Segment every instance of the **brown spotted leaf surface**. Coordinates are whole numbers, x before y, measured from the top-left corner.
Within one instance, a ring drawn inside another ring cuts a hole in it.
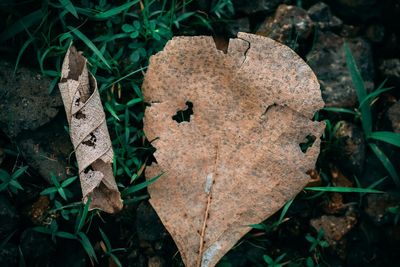
[[[84,204],[91,197],[90,209],[98,208],[109,213],[118,212],[122,207],[122,201],[112,172],[113,152],[105,116],[95,78],[88,71],[86,58],[71,45],[65,56],[62,68],[62,75],[59,86],[64,104],[69,125],[70,135],[74,148],[79,168],[79,175],[81,184]]]
[[[230,40],[227,53],[217,50],[212,37],[174,37],[163,50],[151,58],[143,86],[145,101],[151,104],[145,111],[144,129],[147,137],[156,149],[155,156],[157,163],[146,168],[146,176],[150,178],[164,172],[160,179],[149,186],[150,202],[176,243],[186,266],[214,266],[227,251],[245,234],[251,229],[248,225],[259,223],[274,213],[298,194],[310,179],[306,172],[314,168],[319,151],[320,139],[324,126],[322,122],[311,121],[313,114],[324,105],[316,77],[306,63],[289,48],[268,38],[239,32],[238,38]],[[192,107],[193,113],[188,121],[177,122],[174,118],[187,108],[187,104]],[[298,144],[306,142],[307,136],[316,140],[304,154]]]

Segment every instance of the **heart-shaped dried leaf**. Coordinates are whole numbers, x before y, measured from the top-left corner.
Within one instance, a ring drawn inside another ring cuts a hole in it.
[[[165,172],[161,178],[149,187],[150,201],[166,227],[176,242],[186,266],[214,266],[223,255],[250,229],[249,225],[261,222],[274,213],[306,185],[310,177],[305,173],[314,167],[319,151],[320,139],[325,124],[311,120],[313,113],[324,106],[316,77],[303,60],[287,47],[268,38],[240,32],[237,39],[231,39],[227,53],[217,50],[211,37],[176,37],[165,46],[164,50],[151,58],[143,86],[145,100],[152,105],[145,110],[145,133],[156,149],[155,156],[157,163],[147,168],[146,177],[153,177],[161,172]],[[315,142],[305,153],[307,138]]]

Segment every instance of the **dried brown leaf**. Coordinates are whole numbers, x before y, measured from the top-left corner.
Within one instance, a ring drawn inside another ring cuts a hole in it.
[[[176,37],[167,44],[164,50],[151,58],[143,86],[145,100],[152,105],[145,110],[145,133],[156,149],[155,156],[157,163],[146,168],[146,177],[153,177],[163,171],[164,175],[156,182],[149,186],[150,202],[177,244],[186,266],[214,266],[225,253],[250,229],[249,225],[259,223],[274,213],[299,192],[310,181],[306,171],[313,169],[319,152],[320,138],[325,124],[311,120],[313,113],[324,106],[316,77],[306,63],[289,48],[268,38],[239,32],[238,38],[230,40],[227,53],[217,50],[211,37]],[[180,110],[184,110],[186,101],[193,103],[193,113],[189,120],[179,123],[171,118]],[[304,154],[298,145],[304,142],[307,136],[316,137],[313,145]]]
[[[92,199],[90,209],[97,208],[110,213],[118,212],[122,207],[122,201],[112,172],[113,152],[109,133],[107,128],[105,116],[94,76],[89,73],[87,67],[87,60],[75,47],[71,46],[67,52],[62,67],[62,76],[59,85],[69,124],[71,140],[74,146],[79,169],[79,173],[83,197],[85,203],[90,196]]]

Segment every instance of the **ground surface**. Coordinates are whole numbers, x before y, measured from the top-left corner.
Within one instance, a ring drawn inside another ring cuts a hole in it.
[[[398,157],[400,141],[397,135],[390,135],[393,139],[376,140],[371,133],[381,131],[400,134],[400,22],[400,3],[395,0],[337,0],[325,1],[243,0],[193,1],[184,5],[179,1],[27,1],[7,0],[1,2],[0,37],[0,266],[183,266],[177,248],[148,202],[146,190],[133,187],[144,182],[143,168],[151,162],[153,149],[145,139],[142,130],[143,104],[140,87],[149,56],[160,50],[173,35],[214,35],[217,47],[223,49],[227,39],[242,31],[268,36],[291,47],[311,66],[319,80],[323,97],[328,108],[317,113],[314,119],[327,121],[327,128],[322,139],[321,152],[316,168],[310,174],[312,181],[308,187],[319,187],[318,191],[305,190],[283,209],[246,235],[220,262],[220,266],[400,266],[400,260],[400,181],[398,177],[400,162]],[[114,171],[124,198],[125,208],[115,216],[96,211],[87,213],[80,203],[81,195],[75,159],[66,129],[67,124],[57,85],[62,58],[71,40],[84,52],[98,81],[116,156]],[[357,72],[344,51],[346,42],[365,86],[357,85]],[[361,87],[367,94],[373,92],[367,103],[370,108],[359,108]],[[382,193],[367,193],[372,188]]]

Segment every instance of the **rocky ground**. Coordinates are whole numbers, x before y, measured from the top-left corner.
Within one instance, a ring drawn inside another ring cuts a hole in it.
[[[240,241],[224,258],[219,266],[267,266],[262,255],[268,255],[273,259],[285,253],[282,263],[291,266],[400,266],[400,230],[399,217],[400,193],[381,163],[370,149],[360,124],[352,115],[320,111],[320,119],[330,120],[334,129],[324,136],[319,160],[313,178],[313,185],[325,184],[328,175],[332,185],[347,187],[368,187],[384,176],[389,177],[374,187],[385,193],[368,195],[337,193],[327,193],[319,195],[303,193],[298,196],[289,209],[284,222],[268,231],[255,229]],[[373,107],[374,130],[385,130],[400,133],[400,3],[396,0],[350,0],[312,1],[258,0],[251,1],[233,0],[235,17],[220,25],[214,35],[222,47],[227,38],[235,35],[238,31],[251,32],[270,37],[291,47],[309,64],[316,74],[321,85],[322,95],[327,107],[352,108],[357,107],[357,96],[345,59],[343,44],[348,43],[364,80],[367,90],[371,91],[387,78],[386,86],[395,88],[380,95]],[[51,183],[51,172],[61,178],[70,176],[75,163],[71,157],[72,147],[64,127],[66,121],[58,89],[49,95],[47,91],[51,80],[32,67],[22,67],[13,75],[13,64],[4,56],[0,63],[0,168],[12,172],[22,166],[29,165],[28,169],[19,181],[25,190],[16,195],[6,190],[0,191],[0,266],[43,266],[85,266],[90,264],[83,249],[73,240],[59,238],[55,244],[50,236],[31,229],[36,226],[45,224],[62,216],[57,212],[48,212],[52,206],[51,201],[47,196],[40,196],[40,192]],[[116,216],[102,215],[104,227],[114,247],[126,247],[126,252],[116,253],[124,266],[182,266],[175,244],[146,200],[129,206]],[[381,148],[396,167],[400,165],[399,148],[381,143]],[[195,10],[209,10],[211,1],[204,0],[196,2]],[[93,239],[95,252],[103,250],[100,239],[89,232],[89,237]],[[78,183],[74,183],[70,189],[76,202],[80,201]],[[100,266],[116,266],[113,261],[104,256],[100,261]],[[279,217],[280,212],[266,221],[265,225],[272,225]],[[100,224],[101,219],[93,219],[94,226]],[[73,228],[73,223],[66,223],[66,228]],[[324,229],[324,235],[319,238],[319,230]],[[316,248],[310,249],[314,241]]]

